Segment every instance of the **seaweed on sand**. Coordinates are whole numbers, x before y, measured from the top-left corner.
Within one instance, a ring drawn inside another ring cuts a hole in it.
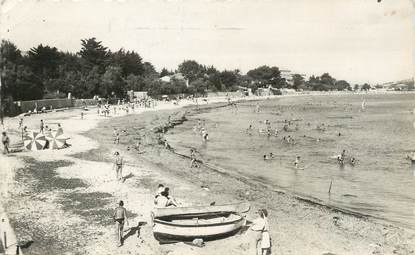
[[[65,167],[69,166],[73,164],[73,162],[62,160],[53,161],[49,162],[37,161],[33,158],[29,157],[23,157],[26,164],[24,168],[19,169],[16,173],[16,181],[23,183],[29,186],[30,190],[35,194],[54,190],[59,189],[67,189],[84,188],[89,186],[80,179],[76,178],[63,178],[59,177],[55,170],[60,167]]]

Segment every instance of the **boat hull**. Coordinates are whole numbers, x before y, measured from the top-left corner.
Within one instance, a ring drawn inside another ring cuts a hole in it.
[[[154,236],[157,240],[161,242],[172,241],[191,241],[197,238],[200,238],[204,240],[211,240],[223,238],[237,233],[246,223],[246,219],[240,215],[240,218],[229,222],[218,223],[214,224],[197,224],[193,225],[189,224],[176,224],[160,220],[155,219],[154,221],[153,232]]]

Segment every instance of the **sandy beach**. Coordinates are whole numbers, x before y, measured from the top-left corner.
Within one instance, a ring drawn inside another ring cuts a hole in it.
[[[81,120],[81,108],[26,117],[23,124],[36,130],[41,118],[47,123],[60,123],[72,146],[59,150],[27,151],[0,157],[2,179],[1,188],[1,200],[18,238],[34,241],[26,248],[22,249],[24,254],[227,254],[254,254],[253,234],[249,230],[225,239],[209,242],[201,248],[182,243],[160,245],[153,237],[150,216],[158,183],[166,184],[182,205],[208,205],[212,202],[219,204],[246,201],[251,202],[251,209],[247,216],[250,221],[256,217],[255,212],[260,208],[267,208],[270,212],[272,254],[413,254],[415,247],[415,231],[368,217],[352,215],[326,206],[299,199],[242,175],[231,174],[204,166],[189,169],[190,160],[175,154],[159,143],[160,131],[170,118],[178,123],[209,108],[227,106],[223,97],[195,107],[192,102],[181,102],[178,106],[171,103],[160,103],[153,109],[137,109],[131,114],[106,117],[98,116],[94,107],[87,111]],[[130,220],[124,246],[117,248],[115,227],[111,217],[118,200],[124,200]],[[112,163],[114,151],[119,151],[126,162],[124,169],[125,183],[116,181]],[[10,134],[13,143],[19,139],[17,128],[18,118],[6,119],[6,129]],[[121,130],[120,144],[114,145],[112,135],[114,127]],[[144,152],[139,154],[132,147],[140,139]]]

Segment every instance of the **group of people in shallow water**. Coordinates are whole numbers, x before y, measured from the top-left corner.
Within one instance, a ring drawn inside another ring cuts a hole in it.
[[[277,137],[279,135],[279,131],[277,128],[273,129],[269,120],[259,122],[265,124],[265,129],[258,128],[259,134],[265,134],[269,137],[273,135]],[[357,162],[356,158],[352,157],[346,157],[345,150],[343,150],[341,154],[336,157],[337,162],[340,166],[344,166],[347,162],[349,165],[354,166]],[[297,124],[294,125],[294,121],[298,120],[283,120],[283,126],[282,131],[288,132],[297,131],[299,130],[299,125]],[[282,136],[282,143],[289,145],[294,145],[296,144],[295,140],[292,135]],[[327,131],[328,125],[324,123],[321,123],[316,126],[316,130],[323,132]],[[301,157],[297,155],[293,164],[296,169],[304,169],[299,166]],[[276,155],[271,152],[271,153],[263,155],[263,160],[269,160],[274,159]],[[246,130],[245,133],[249,135],[253,135],[254,127],[251,123]],[[303,138],[311,138],[319,143],[322,140],[319,138],[314,138],[304,135]],[[258,103],[254,112],[258,112],[259,107]],[[339,137],[343,135],[339,132],[335,134]],[[307,125],[308,127],[312,125],[308,121]]]
[[[346,152],[344,149],[341,154],[336,157],[337,161],[340,166],[344,166],[347,162],[348,163],[352,166],[353,166],[357,163],[355,158],[353,157],[346,157]],[[348,158],[348,162],[347,160]]]

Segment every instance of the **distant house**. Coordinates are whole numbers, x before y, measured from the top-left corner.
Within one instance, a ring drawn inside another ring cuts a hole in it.
[[[182,73],[174,73],[176,74],[168,75],[164,76],[160,78],[161,81],[166,82],[171,82],[172,80],[183,81],[185,82],[187,87],[189,86],[189,82],[184,76]]]
[[[128,97],[129,95],[130,102],[134,102],[136,100],[146,99],[148,96],[148,92],[146,91],[135,91],[131,90],[127,92]]]
[[[294,85],[294,81],[293,77],[295,73],[290,70],[282,69],[281,71],[280,69],[280,74],[281,78],[285,79],[288,85],[292,86]],[[307,79],[307,75],[305,74],[298,74],[305,80]]]

